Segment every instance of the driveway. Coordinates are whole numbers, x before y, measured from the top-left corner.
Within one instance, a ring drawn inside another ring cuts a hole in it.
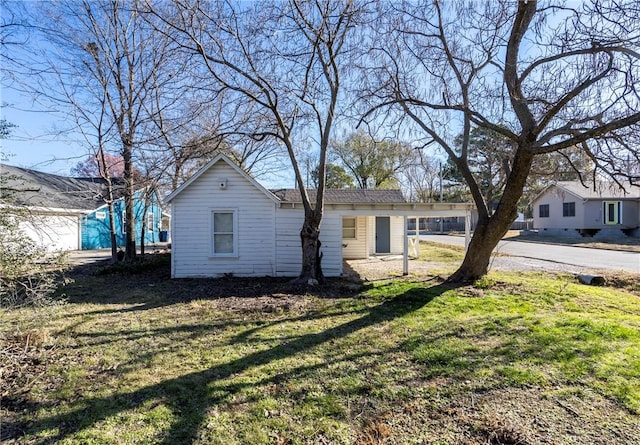
[[[96,264],[104,263],[106,265],[111,258],[111,248],[107,249],[84,250],[76,251],[69,251],[68,261],[73,266]],[[145,245],[145,252],[146,254],[165,251],[168,247],[169,243],[155,243],[157,244]],[[138,254],[140,251],[139,246],[138,248]]]
[[[506,268],[526,270],[543,270],[562,271],[574,273],[582,273],[599,270],[615,270],[636,273],[640,273],[640,253],[617,251],[552,244],[505,240],[499,243],[494,253],[505,254],[509,256],[495,255],[490,266],[501,269]],[[421,235],[420,240],[464,246],[464,237],[443,235]]]

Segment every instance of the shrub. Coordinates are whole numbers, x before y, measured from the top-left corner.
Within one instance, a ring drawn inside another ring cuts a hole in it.
[[[38,245],[20,230],[16,221],[16,215],[9,215],[5,211],[0,218],[0,307],[9,308],[28,306],[42,306],[51,304],[55,301],[53,295],[57,287],[57,283],[66,261],[66,255],[62,252],[48,252],[45,247]]]

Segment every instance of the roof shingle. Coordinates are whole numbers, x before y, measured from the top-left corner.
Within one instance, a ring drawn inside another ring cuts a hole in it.
[[[325,203],[330,204],[346,204],[375,203],[406,203],[401,191],[397,190],[363,189],[327,189],[325,192]],[[296,189],[281,189],[279,190],[270,190],[283,202],[302,203],[300,191]],[[316,197],[316,189],[307,189],[311,201],[315,201]]]
[[[0,200],[13,204],[38,207],[86,210],[93,210],[105,204],[103,197],[106,192],[105,181],[101,178],[72,178],[8,165],[0,163]]]

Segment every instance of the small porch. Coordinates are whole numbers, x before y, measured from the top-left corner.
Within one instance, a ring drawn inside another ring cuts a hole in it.
[[[373,204],[330,204],[327,210],[340,212],[342,220],[342,260],[349,260],[366,259],[370,257],[388,258],[402,261],[402,275],[409,275],[409,258],[418,258],[420,254],[419,229],[417,225],[410,231],[408,221],[412,218],[437,218],[460,217],[464,218],[465,224],[465,248],[469,245],[470,237],[472,204],[464,203],[419,203]]]

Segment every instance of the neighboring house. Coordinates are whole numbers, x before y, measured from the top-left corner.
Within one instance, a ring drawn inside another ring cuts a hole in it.
[[[219,155],[167,197],[165,201],[171,205],[172,261],[172,277],[216,277],[225,275],[248,276],[297,276],[301,268],[301,247],[300,232],[305,216],[298,190],[269,191],[223,155]],[[326,190],[324,216],[320,229],[322,268],[326,276],[339,276],[342,272],[344,258],[364,258],[376,254],[403,254],[405,261],[404,273],[407,273],[408,244],[406,222],[408,217],[469,217],[472,205],[447,203],[427,204],[406,203],[399,191],[379,190]]]
[[[617,235],[640,236],[640,187],[636,185],[625,184],[623,189],[614,183],[598,183],[585,186],[578,181],[556,182],[546,187],[532,202],[534,215],[534,229],[538,230],[540,234],[578,234],[584,236],[600,236]]]
[[[0,204],[4,207],[3,211],[16,208],[19,217],[21,229],[34,240],[52,250],[85,250],[111,247],[108,208],[104,200],[106,192],[105,181],[101,178],[71,178],[8,165],[0,164]],[[162,217],[160,202],[155,191],[150,192],[147,200],[143,189],[135,192],[134,211],[136,218],[136,242],[140,243],[143,217],[145,221],[145,243],[154,243],[159,241],[160,235],[159,230]],[[115,218],[118,246],[125,246],[124,204],[121,188],[116,187]]]

